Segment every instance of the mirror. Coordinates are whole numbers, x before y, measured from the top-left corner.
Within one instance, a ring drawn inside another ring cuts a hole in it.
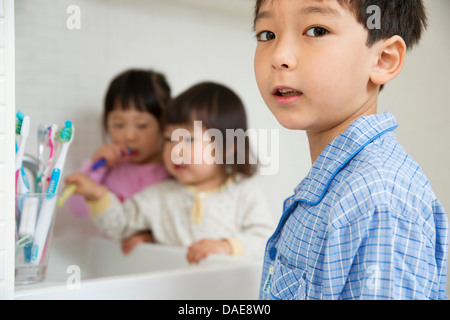
[[[260,97],[253,74],[253,55],[256,44],[252,30],[252,0],[128,0],[51,1],[46,0],[16,1],[16,97],[17,107],[27,112],[33,121],[32,132],[36,132],[38,122],[62,123],[71,119],[77,127],[77,134],[66,165],[65,173],[77,171],[80,165],[102,142],[100,119],[105,90],[112,77],[130,67],[151,68],[165,73],[175,95],[194,83],[205,80],[214,80],[228,85],[240,95],[247,108],[250,128],[279,129],[279,170],[275,175],[259,177],[275,216],[280,217],[283,201],[307,173],[311,165],[305,133],[291,131],[281,128]],[[446,96],[449,86],[450,63],[448,59],[450,48],[448,37],[442,37],[450,28],[450,23],[446,16],[450,9],[448,0],[426,0],[430,16],[430,25],[419,46],[408,54],[405,67],[401,75],[386,87],[380,98],[380,112],[389,110],[395,114],[400,124],[397,133],[400,141],[424,169],[444,207],[450,208],[450,199],[446,190],[450,175],[447,165],[450,158],[450,149],[445,147],[450,139],[449,112]],[[57,227],[65,230],[81,223],[63,212],[64,222]],[[28,153],[36,154],[36,140],[32,135],[26,149]]]

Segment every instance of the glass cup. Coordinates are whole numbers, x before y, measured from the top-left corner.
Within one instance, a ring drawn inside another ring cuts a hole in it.
[[[50,253],[50,247],[53,230],[53,225],[57,200],[57,194],[28,194],[16,194],[16,207],[15,258],[15,284],[19,285],[36,283],[44,280],[46,272],[48,260]]]

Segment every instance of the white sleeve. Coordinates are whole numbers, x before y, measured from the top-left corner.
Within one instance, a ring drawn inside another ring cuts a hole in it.
[[[108,195],[110,203],[102,212],[91,217],[96,226],[107,236],[117,240],[121,240],[143,230],[151,230],[151,224],[147,213],[152,212],[151,205],[151,200],[152,196],[146,188],[144,190],[122,203],[118,199],[111,191]]]

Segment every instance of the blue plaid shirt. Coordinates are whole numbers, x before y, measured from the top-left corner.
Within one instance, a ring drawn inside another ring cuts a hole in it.
[[[448,222],[443,207],[435,195],[426,177],[418,165],[397,142],[394,133],[397,124],[393,114],[387,113],[360,118],[325,148],[306,177],[295,190],[295,194],[285,201],[283,214],[275,232],[267,243],[259,299],[446,299],[446,279],[448,240]]]

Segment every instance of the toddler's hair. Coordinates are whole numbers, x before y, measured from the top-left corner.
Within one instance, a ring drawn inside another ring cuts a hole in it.
[[[109,86],[104,100],[103,127],[106,132],[107,120],[109,113],[119,107],[124,110],[128,110],[135,108],[140,111],[152,113],[160,123],[164,112],[171,100],[171,90],[164,75],[152,70],[131,69],[123,72],[116,76],[111,82]]]
[[[369,32],[367,43],[369,47],[380,40],[387,39],[395,35],[401,36],[409,49],[419,42],[423,33],[427,26],[427,14],[422,0],[336,0],[340,5],[349,9],[354,15],[359,23],[363,25]],[[372,28],[368,29],[367,21],[372,13],[367,13],[367,9],[373,5],[378,6],[381,12],[381,29]],[[275,2],[273,0],[256,0],[255,11],[255,19],[259,12],[260,8],[263,3],[267,1]],[[319,2],[323,2],[323,0],[315,0]]]
[[[250,148],[248,136],[246,134],[244,146],[234,143],[236,141],[229,141],[234,147],[232,158],[230,158],[230,153],[227,154],[227,129],[236,130],[242,129],[245,134],[247,131],[247,120],[245,108],[241,100],[236,93],[223,85],[212,82],[203,82],[193,86],[174,98],[166,112],[163,125],[194,125],[194,121],[202,121],[203,128],[210,129],[216,129],[221,132],[223,139],[223,154],[224,172],[228,175],[239,172],[247,176],[252,176],[257,170],[257,164],[252,164],[250,160],[252,155]],[[245,147],[245,162],[241,163],[237,160],[238,148]]]

